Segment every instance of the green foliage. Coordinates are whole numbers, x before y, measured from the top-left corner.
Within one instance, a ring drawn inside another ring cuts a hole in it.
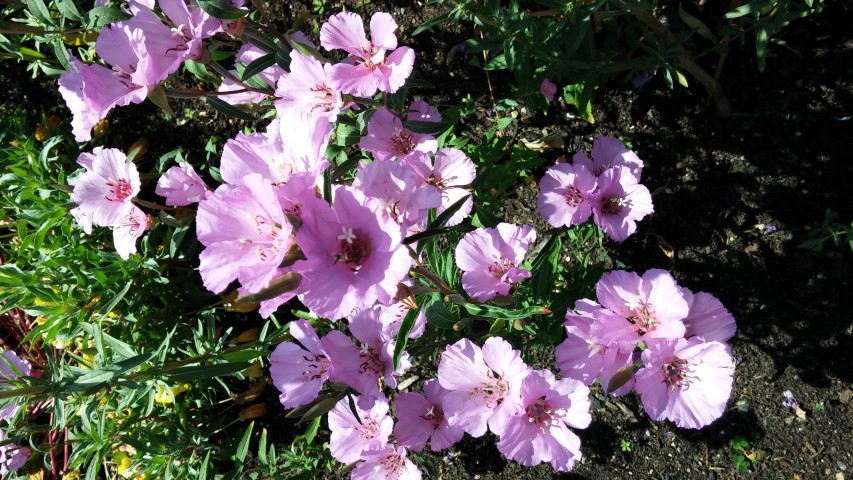
[[[595,89],[608,80],[618,78],[626,79],[647,74],[660,74],[671,89],[677,83],[688,87],[686,74],[694,76],[718,101],[718,107],[724,96],[717,82],[696,64],[694,59],[710,54],[726,55],[733,44],[742,43],[750,36],[754,38],[759,70],[764,70],[768,40],[790,22],[821,12],[823,0],[752,0],[728,12],[723,20],[697,11],[690,13],[681,4],[638,0],[598,0],[582,2],[563,0],[539,0],[529,4],[514,0],[508,2],[493,2],[437,0],[448,11],[415,30],[414,35],[447,22],[470,21],[481,34],[466,41],[470,53],[469,62],[487,71],[506,70],[512,73],[516,83],[512,86],[514,98],[544,110],[548,105],[538,91],[542,80],[547,79],[564,86],[565,101],[576,107],[581,117],[593,123],[591,103]],[[661,14],[667,14],[669,25],[660,20]]]
[[[737,470],[741,473],[748,473],[754,465],[758,464],[763,459],[760,451],[750,449],[750,443],[743,437],[738,435],[729,440],[729,446],[738,453],[731,455],[731,458]]]
[[[824,250],[826,242],[830,240],[832,245],[839,247],[843,242],[848,244],[849,248],[853,251],[853,220],[847,225],[836,221],[837,213],[830,209],[827,209],[821,224],[812,229],[809,238],[798,245],[798,248],[819,252]]]

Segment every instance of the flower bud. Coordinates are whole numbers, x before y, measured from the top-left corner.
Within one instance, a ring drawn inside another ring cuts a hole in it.
[[[127,150],[127,159],[131,162],[138,158],[142,156],[148,151],[149,147],[149,143],[147,139],[140,137],[137,141],[132,144]]]
[[[264,370],[260,363],[261,362],[254,362],[251,366],[247,368],[244,372],[248,377],[253,378],[261,378],[264,374]]]
[[[234,402],[237,404],[242,404],[250,402],[256,399],[263,391],[267,383],[266,381],[259,381],[251,383],[248,390],[234,397]]]
[[[235,338],[235,342],[239,344],[254,341],[259,338],[260,329],[258,327],[254,327],[243,331]]]
[[[240,420],[249,420],[257,418],[262,416],[267,413],[266,403],[259,403],[250,406],[240,411],[239,416]]]

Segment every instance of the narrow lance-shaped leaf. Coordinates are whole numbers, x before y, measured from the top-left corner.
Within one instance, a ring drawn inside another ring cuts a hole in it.
[[[465,303],[464,308],[472,315],[483,317],[499,319],[512,319],[525,318],[542,314],[546,315],[551,313],[550,309],[540,306],[533,306],[520,309],[508,309],[501,307],[491,305],[481,304]]]
[[[245,17],[249,10],[237,8],[227,0],[198,0],[197,3],[202,10],[215,18],[227,20],[236,20]]]
[[[393,369],[395,370],[399,368],[402,355],[405,351],[410,333],[420,312],[424,302],[423,303],[423,297],[416,308],[410,308],[402,321],[397,335],[396,340],[393,358]]]

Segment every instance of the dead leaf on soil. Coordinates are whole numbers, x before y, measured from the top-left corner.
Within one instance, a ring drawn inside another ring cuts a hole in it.
[[[838,394],[839,401],[844,404],[848,404],[853,396],[853,390],[849,389],[846,389]]]
[[[541,152],[549,148],[560,148],[564,146],[564,142],[562,136],[558,134],[552,134],[533,141],[529,141],[523,138],[518,142],[524,147],[532,151]]]

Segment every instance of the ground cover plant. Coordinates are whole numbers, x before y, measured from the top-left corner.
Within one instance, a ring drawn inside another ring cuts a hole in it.
[[[322,18],[299,8],[221,3],[100,4],[88,12],[70,0],[47,4],[37,1],[7,7],[6,53],[24,60],[61,98],[37,118],[23,108],[7,108],[3,131],[4,232],[2,278],[4,350],[3,473],[85,477],[424,478],[500,475],[552,476],[556,471],[607,479],[616,469],[677,475],[685,470],[637,460],[649,447],[652,427],[664,448],[697,438],[715,447],[727,463],[691,465],[702,476],[806,471],[781,452],[767,452],[734,382],[750,363],[728,344],[736,334],[735,295],[720,296],[695,278],[718,274],[711,261],[679,276],[676,233],[649,224],[677,225],[686,238],[703,223],[657,202],[685,186],[672,184],[647,158],[663,148],[631,127],[595,131],[594,87],[612,73],[596,62],[583,68],[602,74],[593,80],[512,52],[544,17],[557,44],[576,22],[591,27],[606,17],[617,39],[583,30],[578,42],[610,59],[640,47],[630,78],[661,71],[669,87],[703,57],[687,40],[717,17],[677,11],[689,29],[679,40],[655,29],[649,20],[670,10],[650,4],[547,5],[547,15],[529,6],[489,7],[509,30],[473,29],[482,41],[443,45],[463,76],[478,72],[489,93],[433,94],[443,78],[420,62],[430,51],[415,43],[451,18],[494,27],[468,4],[418,24],[394,6],[311,6]],[[757,31],[750,59],[765,69],[768,38],[789,22],[819,11],[821,3],[755,2],[723,12],[732,30],[716,31],[730,45]],[[849,389],[803,401],[798,383],[773,401],[799,431],[830,409],[839,432],[849,432]],[[575,148],[564,148],[561,135],[525,136],[521,131],[546,110],[588,137]],[[845,471],[850,445],[827,438],[802,446],[811,463],[827,450],[824,475]],[[821,208],[810,213],[815,233],[796,239],[803,248],[817,248],[848,233]],[[160,118],[144,139],[121,125],[124,109]],[[185,138],[203,114],[222,120],[215,137]],[[829,344],[843,353],[850,319],[831,326]],[[849,252],[840,250],[829,257],[848,267],[834,278],[840,293],[849,282]],[[831,362],[820,367],[832,385],[847,375]],[[778,231],[779,221],[766,220],[753,234],[765,239]],[[747,250],[739,233],[725,232],[725,248]],[[408,19],[411,44],[399,38],[398,17]],[[673,49],[648,64],[648,46]],[[613,408],[635,418],[620,435],[627,422],[611,415]],[[722,114],[719,92],[702,81]],[[851,214],[838,202],[831,204],[843,219]],[[159,132],[176,131],[171,148]],[[753,334],[762,323],[747,322]]]

